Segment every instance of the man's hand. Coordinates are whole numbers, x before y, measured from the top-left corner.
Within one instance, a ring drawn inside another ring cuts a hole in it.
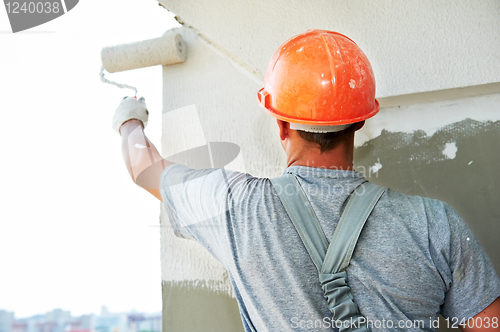
[[[129,120],[134,119],[141,121],[144,127],[146,127],[148,120],[149,113],[147,109],[144,97],[140,97],[138,100],[134,97],[124,97],[117,108],[114,115],[112,123],[112,128],[120,134],[120,128],[122,124]]]
[[[121,134],[122,138],[122,155],[128,171],[132,179],[135,183],[149,192],[160,200],[162,200],[159,188],[160,176],[164,169],[172,163],[162,158],[153,144],[149,141],[144,132],[144,125],[148,119],[148,113],[143,97],[138,100],[132,97],[127,97],[122,100],[115,113],[113,120],[113,128]]]

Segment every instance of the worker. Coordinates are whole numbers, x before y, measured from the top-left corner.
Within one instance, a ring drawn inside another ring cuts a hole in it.
[[[264,88],[258,92],[258,103],[276,119],[280,141],[287,157],[287,167],[283,176],[273,179],[252,177],[248,174],[222,169],[196,170],[164,160],[142,131],[149,117],[144,99],[125,98],[117,108],[112,125],[121,134],[124,161],[133,180],[165,204],[170,222],[177,236],[196,240],[224,265],[228,272],[238,302],[244,329],[250,331],[438,331],[438,314],[443,315],[448,325],[460,327],[464,331],[500,331],[500,281],[486,253],[463,219],[447,204],[438,200],[405,194],[370,184],[353,166],[354,134],[380,109],[375,94],[374,74],[367,57],[351,39],[339,33],[323,30],[311,30],[287,40],[273,55],[266,71]],[[337,260],[335,268],[323,267]],[[340,244],[347,238],[349,246]]]

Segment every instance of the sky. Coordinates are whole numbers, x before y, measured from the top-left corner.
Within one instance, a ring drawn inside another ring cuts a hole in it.
[[[23,32],[12,34],[5,8],[0,6],[0,91],[3,96],[1,106],[3,117],[0,133],[3,157],[0,164],[2,191],[0,214],[0,310],[14,311],[17,318],[48,312],[55,308],[71,311],[73,315],[99,313],[102,305],[106,305],[111,313],[134,310],[150,312],[161,311],[161,288],[159,223],[160,202],[131,181],[122,160],[119,135],[111,129],[111,119],[121,98],[134,92],[102,83],[99,78],[101,48],[107,46],[159,37],[167,30],[178,25],[173,16],[155,0],[83,0],[73,9],[59,18]],[[146,99],[150,115],[146,133],[159,149],[161,135],[162,71],[160,66],[107,75],[108,79],[135,86]]]

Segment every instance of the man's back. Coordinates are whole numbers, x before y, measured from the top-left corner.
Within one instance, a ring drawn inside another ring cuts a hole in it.
[[[217,170],[194,171],[178,165],[169,167],[163,172],[161,189],[163,200],[169,208],[169,218],[179,235],[196,239],[221,261],[228,270],[238,301],[246,330],[271,331],[330,330],[334,322],[319,284],[316,270],[269,180],[250,177],[246,174]],[[389,190],[382,197],[365,225],[348,269],[348,283],[361,312],[366,318],[372,331],[411,329],[431,330],[430,325],[440,313],[450,317],[450,324],[456,321],[451,317],[472,317],[482,310],[500,295],[500,283],[486,255],[470,230],[454,210],[446,204],[436,200],[406,195]],[[295,174],[308,197],[328,240],[332,236],[348,196],[364,179],[361,174],[356,172],[293,166],[286,170]]]

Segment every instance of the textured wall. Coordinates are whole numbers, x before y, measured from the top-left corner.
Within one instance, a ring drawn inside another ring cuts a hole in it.
[[[384,0],[365,1],[321,0],[316,1],[284,0],[271,2],[263,0],[242,1],[220,0],[205,1],[189,0],[160,0],[161,4],[173,12],[187,25],[191,25],[253,68],[264,74],[268,60],[279,45],[291,36],[312,28],[335,30],[345,34],[354,40],[365,52],[372,63],[377,81],[377,97],[384,97],[483,84],[500,81],[500,2],[496,0],[463,1],[431,0],[390,1]]]

